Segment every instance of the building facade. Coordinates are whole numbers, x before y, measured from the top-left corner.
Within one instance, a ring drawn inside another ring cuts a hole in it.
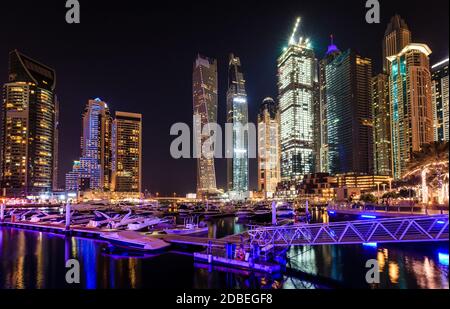
[[[315,160],[315,153],[314,118],[315,116],[314,111],[315,97],[317,94],[317,61],[309,40],[300,38],[298,41],[291,39],[290,44],[278,59],[278,82],[280,118],[281,167],[281,177],[283,181],[290,181],[301,180],[303,175],[313,173],[316,165]]]
[[[272,198],[281,179],[280,162],[280,155],[281,151],[280,147],[279,114],[277,105],[272,98],[265,98],[261,104],[258,116],[258,190],[264,194],[265,198]]]
[[[57,150],[58,106],[55,94],[56,78],[55,71],[49,67],[38,62],[15,50],[9,54],[9,80],[3,87],[3,101],[1,113],[1,152],[0,156],[1,166],[1,186],[5,195],[10,196],[25,196],[41,194],[51,192],[55,186],[54,182],[57,177]]]
[[[340,55],[341,53],[337,46],[333,43],[333,36],[331,36],[331,43],[328,47],[327,53],[324,58],[319,63],[319,91],[320,113],[320,136],[315,138],[320,140],[319,158],[319,171],[323,173],[329,173],[328,154],[329,150],[328,145],[328,131],[327,124],[328,126],[327,103],[326,93],[327,91],[326,70],[326,66],[333,61],[336,57]]]
[[[391,121],[390,112],[389,89],[389,79],[387,75],[383,74],[380,74],[372,78],[372,105],[373,127],[373,147],[374,169],[374,173],[377,175],[392,175],[391,135]]]
[[[396,15],[391,18],[390,22],[387,27],[385,33],[383,40],[383,74],[390,74],[390,63],[387,58],[391,56],[396,55],[401,52],[404,47],[411,43],[411,33],[406,22],[398,15]]]
[[[429,143],[434,140],[431,79],[430,67],[429,62],[430,49],[427,45],[412,43],[407,46],[398,54],[388,58],[391,70],[389,80],[391,118],[393,175],[395,179],[401,178],[407,170],[409,164],[410,164],[413,152],[420,151],[421,145]]]
[[[249,187],[248,147],[249,143],[248,136],[248,104],[244,76],[242,70],[240,59],[231,54],[229,61],[228,81],[227,102],[227,123],[232,124],[233,130],[231,145],[229,150],[233,152],[232,157],[227,159],[227,176],[228,190],[231,196],[235,196],[238,200],[244,198],[248,195]]]
[[[116,192],[142,193],[142,184],[141,186],[142,178],[142,114],[123,112],[115,112],[112,128],[112,178],[111,189]]]
[[[217,123],[218,96],[217,73],[217,61],[214,59],[203,57],[199,55],[194,63],[193,74],[193,114],[200,122],[199,124],[201,129],[212,123]],[[214,158],[208,158],[202,155],[197,161],[197,197],[201,197],[216,193],[217,189],[215,169]],[[203,136],[201,132],[197,132],[200,136],[196,137],[202,146],[206,140],[210,138],[209,134]]]
[[[448,72],[449,58],[432,66],[432,98],[433,116],[434,136],[434,140],[440,142],[445,141],[449,141],[449,70]]]
[[[89,186],[88,190],[105,191],[109,191],[111,184],[112,155],[111,142],[112,120],[107,103],[98,98],[94,100],[89,100],[82,115],[82,129],[81,144],[81,156],[78,164],[74,164],[74,169],[69,173],[68,177],[72,179],[74,174],[79,173],[78,180],[85,179],[89,179]],[[66,190],[68,187],[72,188],[74,184],[67,185],[67,177],[66,180]]]
[[[328,155],[329,170],[332,175],[346,173],[354,173],[373,174],[373,140],[371,106],[371,90],[372,64],[370,59],[362,57],[352,50],[348,50],[337,57],[326,66],[326,76],[327,86],[326,93],[327,107]]]

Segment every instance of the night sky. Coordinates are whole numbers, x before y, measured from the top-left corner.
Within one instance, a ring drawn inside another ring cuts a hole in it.
[[[427,43],[433,51],[431,58],[432,64],[448,57],[449,35],[449,0],[412,1],[408,0],[381,0],[381,24],[366,24],[365,19],[366,9],[364,0],[327,1],[323,0],[271,1],[169,1],[156,5],[152,1],[132,0],[125,1],[81,0],[81,24],[65,24],[65,0],[43,1],[1,1],[0,8],[1,41],[0,46],[0,83],[7,82],[8,51],[16,48],[25,54],[56,69],[57,79],[57,92],[60,102],[60,187],[64,182],[64,176],[71,168],[72,161],[80,157],[81,114],[88,99],[99,97],[108,103],[113,113],[117,110],[142,113],[144,126],[143,139],[143,189],[167,195],[176,192],[180,195],[196,191],[196,160],[173,160],[168,150],[173,139],[169,134],[170,126],[177,122],[192,123],[192,65],[197,53],[216,58],[219,63],[219,124],[225,121],[228,53],[233,52],[241,58],[246,81],[249,103],[250,121],[255,122],[259,104],[267,96],[277,97],[276,60],[287,43],[297,16],[302,16],[301,31],[312,40],[318,58],[322,58],[326,50],[330,34],[334,34],[336,43],[341,50],[353,48],[374,61],[374,74],[381,71],[381,42],[386,26],[393,14],[398,13],[406,20],[412,32],[414,42]],[[226,175],[226,163],[223,159],[216,162],[218,186],[225,187]],[[257,188],[256,159],[250,162],[250,180],[252,190]]]

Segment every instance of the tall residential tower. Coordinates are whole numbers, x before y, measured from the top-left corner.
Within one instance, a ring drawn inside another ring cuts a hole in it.
[[[432,102],[434,122],[434,137],[435,141],[449,141],[449,68],[449,58],[432,66]]]
[[[313,173],[315,168],[314,111],[314,107],[316,91],[317,71],[317,63],[314,52],[309,40],[301,37],[297,40],[295,37],[300,20],[298,19],[288,46],[278,59],[278,85],[279,97],[281,144],[281,175],[282,181],[295,181],[301,179],[303,175]]]
[[[142,115],[134,113],[122,112],[117,111],[112,126],[112,180],[111,189],[116,192],[142,193]]]
[[[264,193],[266,198],[272,198],[281,179],[280,168],[280,150],[279,127],[279,114],[277,106],[275,102],[272,98],[265,98],[261,104],[258,116],[258,190]]]
[[[194,63],[193,74],[193,116],[199,119],[200,130],[207,125],[213,123],[217,123],[218,94],[217,77],[217,60],[204,57],[199,55]],[[203,197],[209,194],[213,194],[217,192],[215,169],[214,158],[208,158],[202,155],[197,161],[197,193],[198,197]],[[209,134],[203,135],[199,132],[201,136],[197,137],[201,145],[210,137]]]
[[[390,74],[390,63],[386,58],[397,54],[401,52],[404,47],[411,43],[411,33],[406,22],[398,15],[396,15],[391,18],[391,20],[386,29],[385,34],[383,40],[383,73]]]
[[[395,179],[401,178],[407,170],[408,165],[411,161],[413,152],[420,151],[422,145],[434,141],[433,122],[431,78],[429,59],[428,57],[431,53],[430,48],[424,44],[411,43],[404,48],[401,52],[388,58],[391,70],[389,78],[390,103],[391,117],[393,175]]]
[[[327,87],[326,91],[328,144],[329,148],[328,158],[329,170],[330,174],[341,174],[346,173],[373,174],[372,126],[371,115],[371,89],[372,67],[371,59],[365,58],[350,49],[337,57],[326,66],[326,77]]]
[[[1,152],[0,156],[1,166],[1,186],[7,196],[23,196],[40,194],[52,191],[56,177],[57,165],[57,143],[58,111],[55,93],[56,78],[55,71],[49,67],[34,60],[15,50],[9,54],[9,81],[3,87],[3,99],[1,121]]]
[[[248,107],[247,96],[245,86],[245,81],[239,57],[231,54],[229,61],[228,81],[227,102],[227,123],[232,124],[233,129],[233,133],[231,145],[232,157],[227,159],[227,175],[228,189],[230,195],[237,199],[242,199],[248,196],[249,187],[248,145]]]

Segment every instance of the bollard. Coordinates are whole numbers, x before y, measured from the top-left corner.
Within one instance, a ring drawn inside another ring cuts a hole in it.
[[[3,202],[0,207],[0,222],[3,222],[4,220],[5,214],[5,210],[6,206]]]
[[[276,203],[274,200],[272,203],[272,225],[275,226],[277,225],[276,208]]]
[[[71,212],[71,207],[70,202],[67,202],[65,212],[66,210],[66,214],[65,229],[66,231],[70,231]]]

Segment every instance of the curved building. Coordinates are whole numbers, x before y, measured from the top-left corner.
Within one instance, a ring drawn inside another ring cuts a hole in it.
[[[58,105],[55,94],[56,75],[53,69],[15,50],[9,54],[9,82],[4,85],[3,90],[2,118],[1,159],[1,186],[8,196],[22,196],[37,195],[53,191],[57,170],[57,147]]]

